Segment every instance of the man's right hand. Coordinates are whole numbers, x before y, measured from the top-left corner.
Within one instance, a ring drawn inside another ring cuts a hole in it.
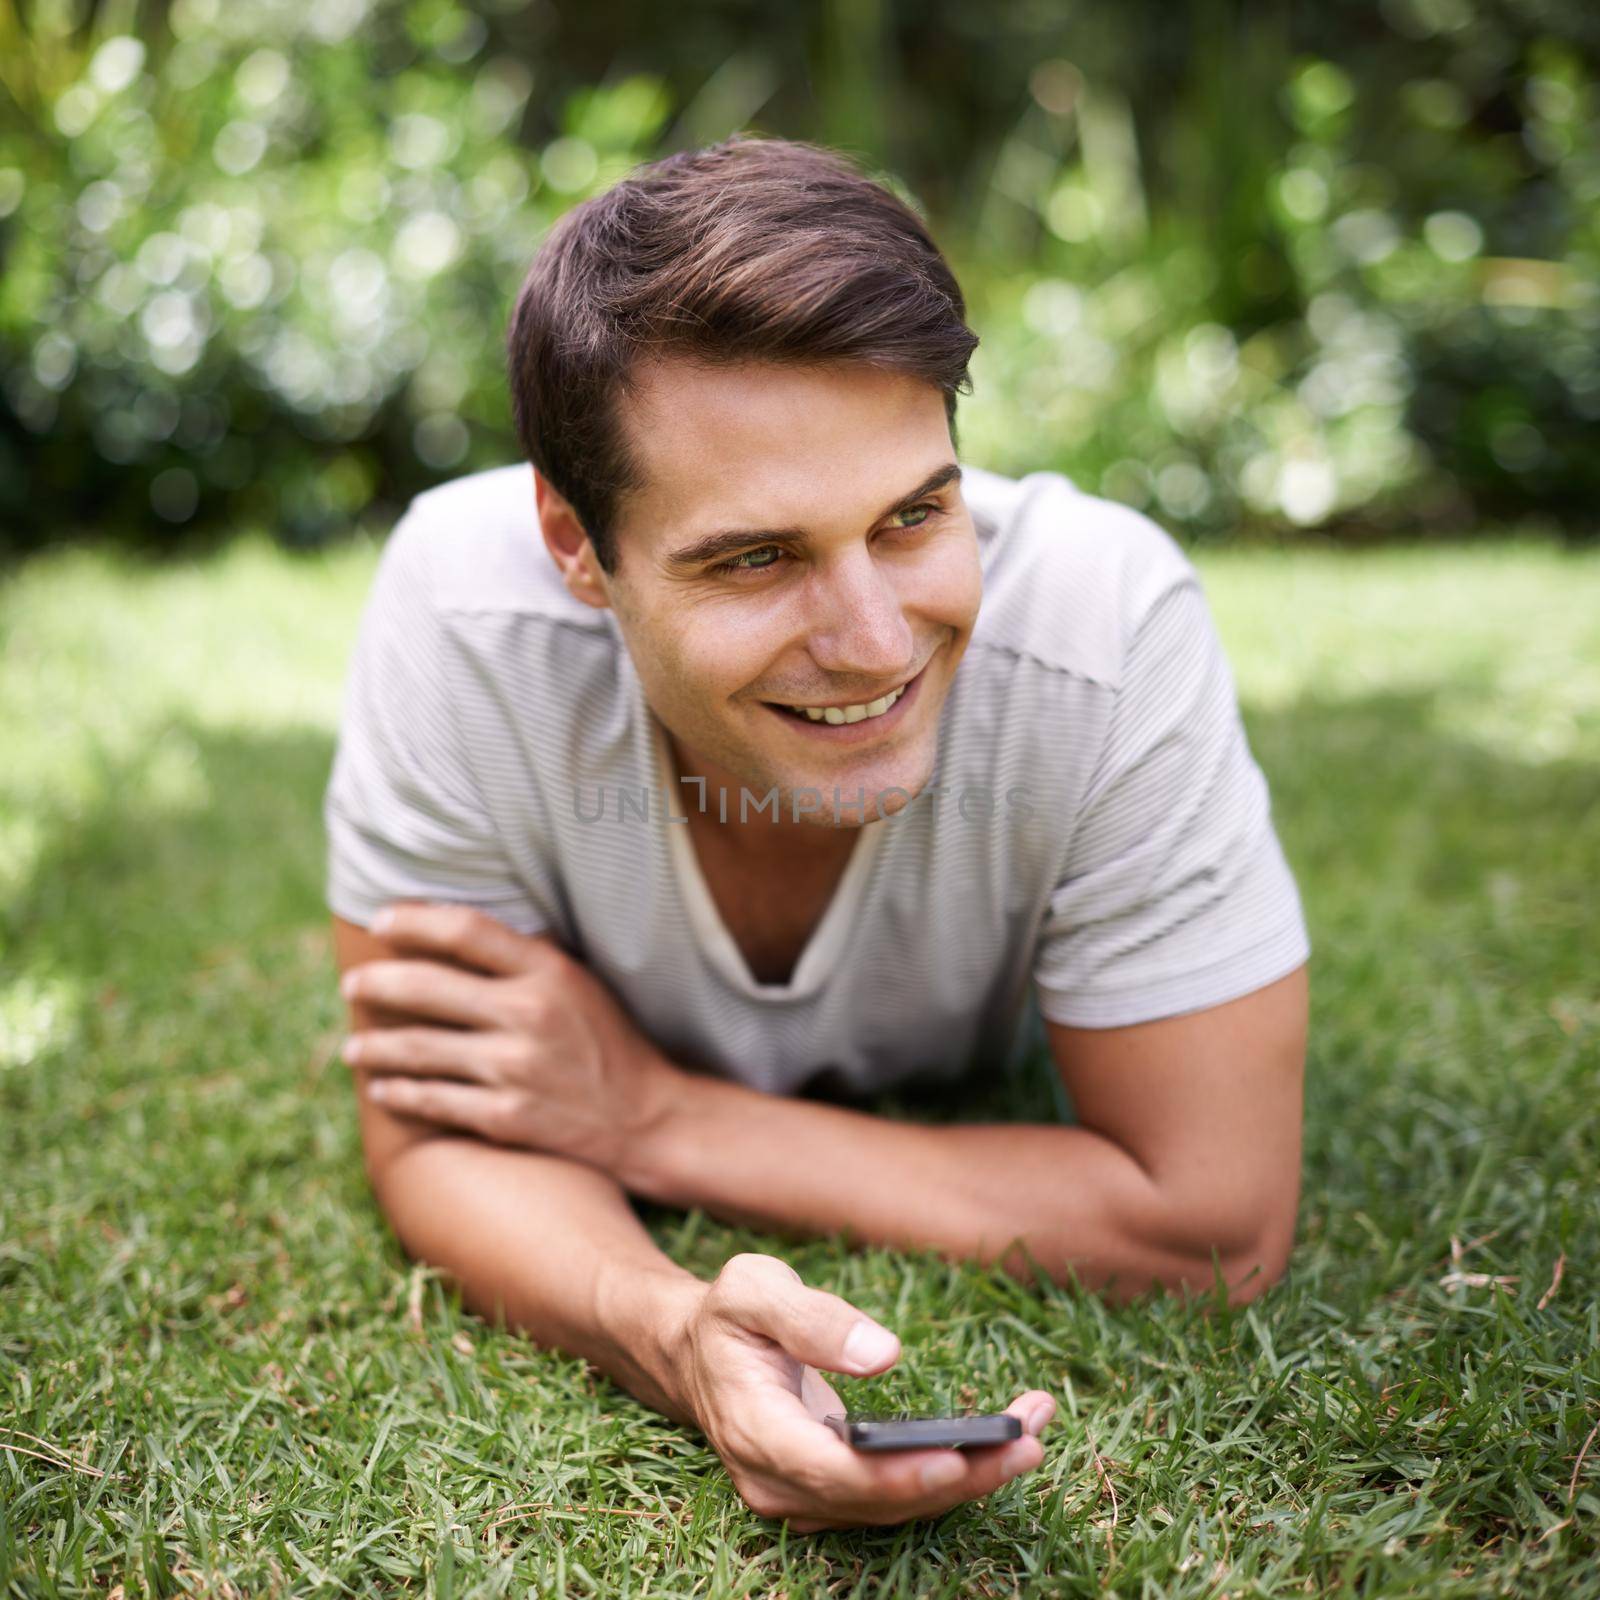
[[[1043,1461],[1043,1448],[1036,1435],[1054,1412],[1054,1399],[1044,1390],[1025,1391],[1005,1409],[1022,1419],[1024,1435],[1002,1445],[862,1453],[843,1440],[821,1419],[848,1409],[818,1368],[859,1376],[884,1371],[900,1357],[898,1340],[839,1296],[806,1286],[791,1266],[775,1256],[744,1252],[731,1258],[693,1302],[669,1341],[676,1390],[727,1468],[738,1492],[757,1514],[787,1520],[794,1532],[890,1524],[939,1515],[958,1504],[981,1497]],[[878,1342],[859,1352],[846,1343],[858,1327]]]

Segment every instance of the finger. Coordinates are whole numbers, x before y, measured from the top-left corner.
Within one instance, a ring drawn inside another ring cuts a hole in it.
[[[1021,1438],[997,1446],[893,1453],[909,1458],[904,1466],[898,1465],[882,1489],[871,1487],[846,1502],[837,1502],[826,1508],[835,1516],[876,1523],[938,1516],[960,1504],[983,1498],[1012,1479],[1041,1465],[1045,1449],[1035,1436],[1025,1433]]]
[[[886,1458],[861,1457],[861,1482],[852,1482],[845,1472],[832,1481],[820,1481],[815,1472],[797,1463],[785,1471],[766,1471],[761,1475],[770,1492],[786,1508],[776,1514],[798,1519],[790,1524],[797,1531],[893,1524],[941,1515],[956,1506],[985,1496],[1014,1478],[1041,1465],[1044,1450],[1037,1439],[1029,1436],[1014,1441],[982,1463],[967,1462],[959,1450],[892,1453],[914,1459],[890,1463]],[[942,1476],[929,1487],[921,1473],[936,1459]]]
[[[951,1505],[971,1496],[971,1490],[946,1499],[942,1485],[929,1485],[922,1474],[932,1465],[948,1476],[956,1462],[962,1482],[977,1483],[981,1480],[959,1461],[962,1452],[940,1447],[877,1453],[859,1451],[806,1411],[798,1395],[774,1386],[748,1402],[752,1463],[780,1490],[796,1499],[796,1513],[803,1517],[843,1517],[856,1523],[900,1520],[922,1514],[932,1504]]]
[[[1005,1411],[1021,1420],[1023,1432],[1019,1438],[994,1445],[953,1447],[945,1452],[950,1464],[942,1467],[943,1481],[934,1486],[919,1515],[937,1515],[957,1505],[985,1496],[1012,1479],[1041,1465],[1046,1452],[1036,1436],[1054,1412],[1054,1401],[1047,1391],[1033,1390],[1020,1395]]]
[[[482,977],[430,961],[373,960],[351,968],[341,981],[341,992],[349,1001],[372,1002],[412,1015],[474,1027],[495,1029],[509,1026],[510,1020],[503,1007],[498,989],[499,980]]]
[[[1000,1481],[1015,1475],[1020,1469],[1013,1464],[1030,1456],[1033,1452],[1018,1448],[1037,1436],[1056,1408],[1054,1399],[1047,1391],[1033,1390],[1018,1396],[1002,1413],[1016,1416],[1022,1426],[1022,1434],[1016,1439],[990,1445],[965,1445],[949,1450],[967,1469],[963,1477],[954,1481],[953,1487],[967,1486],[967,1492],[957,1498],[970,1498],[973,1492],[987,1493],[987,1487],[974,1490],[973,1486],[986,1482],[989,1471],[997,1467],[1006,1468]]]
[[[1023,1428],[1018,1439],[991,1445],[966,1445],[955,1452],[972,1468],[985,1469],[993,1463],[1017,1459],[1020,1453],[1017,1448],[1038,1435],[1055,1411],[1055,1401],[1048,1391],[1030,1390],[1018,1396],[1001,1414],[1016,1415]]]
[[[1031,1433],[1037,1436],[1054,1416],[1057,1408],[1053,1395],[1043,1390],[1029,1390],[1020,1395],[1006,1408],[1007,1412],[1018,1416],[1022,1421],[1025,1433]]]
[[[506,1092],[441,1080],[419,1080],[400,1077],[374,1078],[365,1085],[365,1095],[388,1111],[440,1125],[468,1131],[495,1140],[508,1127],[513,1107]]]
[[[516,975],[530,970],[544,949],[560,948],[552,935],[523,935],[484,912],[466,906],[417,902],[398,902],[384,908],[374,919],[370,930],[397,947],[447,955],[465,965],[496,975]]]
[[[957,1464],[945,1470],[944,1480],[931,1489],[915,1514],[922,1516],[938,1516],[957,1505],[984,1497],[1014,1478],[1037,1468],[1044,1460],[1044,1446],[1030,1432],[1003,1445],[948,1450],[948,1454]]]
[[[492,1036],[482,1032],[413,1027],[394,1027],[361,1031],[345,1039],[341,1052],[345,1063],[379,1073],[399,1073],[416,1076],[458,1079],[488,1085],[495,1081],[487,1040]]]
[[[959,1504],[982,1497],[1042,1463],[1045,1449],[1027,1425],[1034,1413],[1054,1404],[1047,1391],[1033,1390],[1019,1396],[1007,1410],[1024,1420],[1023,1436],[995,1446],[953,1448],[943,1447],[880,1453],[858,1452],[824,1427],[823,1439],[793,1428],[784,1395],[767,1402],[760,1432],[768,1453],[767,1476],[806,1498],[801,1525],[790,1523],[798,1531],[887,1523],[937,1515]],[[932,1481],[925,1475],[931,1467],[939,1475]]]
[[[775,1257],[746,1252],[724,1264],[715,1285],[717,1310],[731,1322],[769,1337],[794,1359],[827,1370],[858,1375],[880,1372],[900,1358],[899,1338],[836,1294],[806,1286],[791,1266]]]

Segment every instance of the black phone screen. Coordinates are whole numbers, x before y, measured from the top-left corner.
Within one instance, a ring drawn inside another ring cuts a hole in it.
[[[993,1445],[1022,1436],[1022,1421],[1009,1412],[968,1416],[856,1416],[830,1415],[824,1419],[828,1426],[857,1449],[871,1451],[909,1449],[939,1446]]]

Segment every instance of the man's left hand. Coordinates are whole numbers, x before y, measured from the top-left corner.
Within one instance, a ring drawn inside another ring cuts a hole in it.
[[[347,999],[419,1020],[359,1031],[344,1042],[343,1058],[367,1077],[367,1094],[386,1109],[505,1143],[562,1154],[616,1173],[629,1147],[664,1115],[680,1072],[643,1036],[605,985],[547,935],[525,936],[484,913],[461,906],[407,902],[385,908],[370,930],[409,958],[369,961],[349,970],[341,987]]]

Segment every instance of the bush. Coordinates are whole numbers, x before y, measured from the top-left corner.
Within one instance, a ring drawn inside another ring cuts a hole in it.
[[[1293,57],[1280,71],[1216,68],[1241,93],[1220,98],[1205,70],[1166,120],[1167,148],[1139,153],[1128,103],[1061,62],[1034,89],[1047,112],[1013,135],[1040,155],[1011,203],[1040,219],[1027,273],[981,272],[983,344],[972,447],[1006,471],[1048,464],[1204,536],[1247,529],[1341,525],[1350,532],[1470,531],[1474,520],[1538,514],[1592,534],[1600,501],[1600,455],[1591,447],[1600,404],[1600,92],[1577,48],[1546,37],[1491,39],[1482,31],[1434,54],[1435,77],[1419,75],[1416,54],[1386,63],[1375,52],[1361,81],[1324,57]],[[1467,92],[1487,50],[1507,80]]]
[[[0,302],[6,416],[0,424],[0,494],[19,543],[42,542],[62,519],[136,536],[152,524],[263,523],[289,544],[317,543],[358,515],[377,494],[392,505],[442,475],[508,459],[509,414],[502,355],[506,311],[543,229],[569,203],[611,182],[646,152],[668,108],[659,82],[640,75],[569,101],[563,135],[530,150],[515,135],[534,82],[528,66],[506,55],[479,60],[483,25],[450,6],[273,5],[177,0],[163,49],[117,34],[70,60],[37,51],[27,65],[38,136],[0,143],[0,211],[8,212]]]
[[[960,0],[817,9],[814,73],[782,71],[802,24],[689,5],[686,22],[641,0],[613,0],[565,17],[556,42],[513,0],[179,1],[135,38],[119,5],[80,19],[77,0],[39,7],[27,30],[0,0],[0,79],[19,109],[0,131],[0,544],[20,549],[84,529],[139,543],[257,523],[288,544],[316,544],[360,521],[380,529],[408,497],[438,479],[515,458],[502,359],[504,322],[530,255],[557,214],[654,154],[750,125],[845,146],[909,194],[926,194],[983,338],[960,428],[968,457],[1011,473],[1051,466],[1201,538],[1287,528],[1453,532],[1534,513],[1593,531],[1600,457],[1588,444],[1600,415],[1600,14],[1574,0],[1335,0],[1291,19],[1263,9],[1246,30],[1222,0],[1137,0],[1042,34],[1028,8],[974,13]]]

